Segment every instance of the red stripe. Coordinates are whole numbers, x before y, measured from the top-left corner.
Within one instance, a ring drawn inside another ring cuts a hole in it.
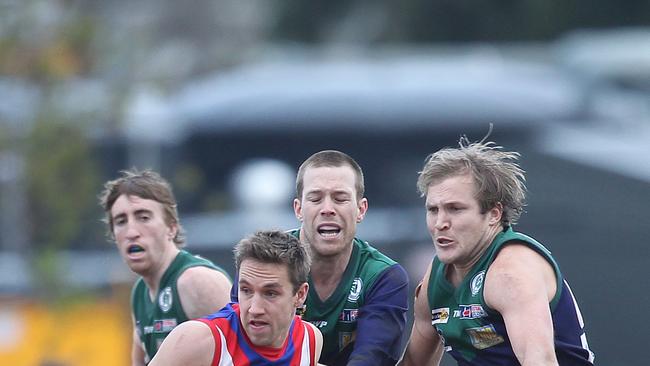
[[[212,366],[219,366],[220,361],[221,347],[222,346],[221,341],[220,333],[218,332],[216,328],[209,320],[205,319],[197,319],[197,320],[206,324],[210,329],[213,335],[215,343],[215,348],[213,356]]]
[[[308,332],[309,346],[311,358],[311,365],[315,366],[317,363],[315,351],[316,347],[316,340],[315,333],[313,327],[305,323],[304,326]]]

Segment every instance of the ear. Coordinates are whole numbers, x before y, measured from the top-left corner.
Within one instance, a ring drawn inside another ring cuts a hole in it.
[[[358,208],[358,213],[356,221],[359,223],[363,220],[368,209],[368,201],[365,197],[360,200],[359,200],[357,204]]]
[[[503,206],[501,202],[497,202],[493,208],[488,211],[489,219],[489,224],[492,225],[500,224],[503,213]]]
[[[304,303],[308,294],[309,286],[306,282],[301,285],[300,286],[296,294],[296,301],[295,306],[296,308],[301,307]]]
[[[302,212],[301,201],[297,198],[295,198],[293,202],[293,205],[294,213],[296,217],[299,221],[302,221],[303,219]]]
[[[176,222],[174,222],[169,225],[168,226],[168,231],[167,235],[170,240],[172,240],[175,238],[178,231],[178,226]]]

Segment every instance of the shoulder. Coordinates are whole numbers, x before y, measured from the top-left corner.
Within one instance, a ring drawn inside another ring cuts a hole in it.
[[[319,328],[315,325],[308,321],[302,320],[303,319],[300,320],[305,327],[305,328],[310,329],[313,331],[314,335],[316,338],[316,340],[320,339],[322,342],[322,334]]]
[[[531,245],[531,244],[519,241],[511,241],[504,245],[498,252],[489,267],[488,274],[520,274],[520,272],[531,272],[530,269],[537,269],[540,267],[551,267],[550,261]]]
[[[488,306],[502,304],[506,305],[516,303],[509,300],[523,299],[523,296],[531,295],[545,289],[550,300],[556,292],[556,277],[554,269],[549,260],[528,244],[521,242],[515,241],[509,243],[500,249],[487,271],[485,279],[484,297]]]
[[[191,288],[201,289],[204,285],[214,284],[227,286],[230,290],[231,283],[229,278],[222,272],[213,268],[202,266],[194,266],[186,269],[178,276],[177,285],[180,291]]]
[[[176,284],[182,308],[188,318],[195,318],[206,314],[210,314],[220,309],[230,301],[230,292],[232,285],[230,279],[219,271],[206,267],[191,267],[184,271],[178,279]]]
[[[220,290],[225,290],[229,292],[232,285],[229,277],[221,271],[209,267],[201,266],[189,267],[181,273],[177,280],[177,287],[180,292],[196,292]]]
[[[179,336],[192,340],[200,340],[206,337],[210,338],[209,337],[211,333],[210,327],[205,321],[197,320],[190,320],[180,324],[174,328],[173,332],[177,334],[176,338],[180,338]]]
[[[397,264],[397,262],[371,245],[367,242],[357,238],[355,238],[353,243],[358,249],[358,254],[360,257],[361,263],[361,267],[365,269],[369,269],[375,272],[380,272],[387,268]]]
[[[404,268],[400,264],[396,263],[388,267],[383,268],[377,273],[377,277],[375,281],[375,287],[379,286],[386,287],[397,287],[408,286],[409,280],[408,274]]]

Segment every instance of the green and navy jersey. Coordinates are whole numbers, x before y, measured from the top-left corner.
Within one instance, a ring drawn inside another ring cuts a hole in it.
[[[150,297],[148,288],[142,278],[139,278],[133,287],[131,297],[131,305],[136,324],[136,330],[146,350],[145,364],[151,360],[164,339],[174,327],[183,322],[189,320],[181,304],[177,287],[177,281],[180,275],[188,268],[198,266],[205,266],[222,272],[228,277],[227,273],[207,259],[193,255],[187,251],[181,250],[164,273],[160,281],[157,294],[153,302]]]
[[[428,299],[431,312],[432,324],[444,342],[445,350],[461,365],[519,365],[510,342],[503,319],[500,314],[485,304],[483,283],[487,272],[499,251],[503,246],[515,241],[519,244],[527,245],[541,255],[553,266],[557,281],[557,291],[549,305],[553,321],[556,356],[560,365],[593,365],[593,354],[588,347],[582,317],[568,285],[561,273],[558,265],[548,250],[535,240],[508,227],[497,235],[486,251],[456,289],[445,277],[445,265],[435,257],[433,261],[428,288]]]
[[[339,284],[332,295],[324,301],[320,300],[310,277],[308,294],[303,319],[315,324],[323,334],[323,348],[319,362],[328,365],[394,365],[399,358],[402,350],[402,338],[406,321],[406,312],[408,308],[408,277],[402,266],[365,242],[355,238],[351,257]],[[294,230],[292,234],[299,238],[299,230]]]

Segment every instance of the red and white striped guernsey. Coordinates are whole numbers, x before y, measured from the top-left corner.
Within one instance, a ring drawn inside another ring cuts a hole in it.
[[[289,334],[281,348],[262,347],[253,345],[245,334],[239,321],[240,315],[239,304],[230,303],[220,311],[198,320],[208,325],[212,332],[215,343],[215,351],[212,366],[254,366],[261,365],[284,366],[314,366],[318,364],[315,358],[316,337],[313,328],[299,317],[295,316],[290,327]]]

